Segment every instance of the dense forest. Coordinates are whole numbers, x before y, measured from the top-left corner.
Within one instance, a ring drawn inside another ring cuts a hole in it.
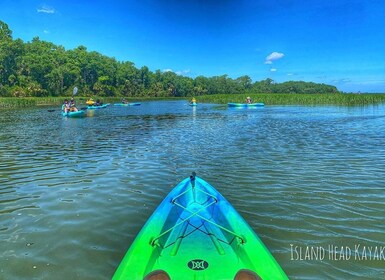
[[[63,46],[59,46],[47,41],[43,41],[36,37],[30,42],[24,42],[20,39],[13,39],[12,32],[6,23],[0,21],[0,97],[23,97],[62,96],[71,94],[73,89],[76,85],[82,95],[142,97],[174,97],[197,96],[211,94],[264,93],[338,93],[337,88],[329,85],[298,81],[292,81],[281,83],[276,83],[270,78],[261,81],[253,82],[250,77],[246,75],[233,79],[226,75],[210,77],[199,76],[195,78],[185,77],[172,72],[163,72],[159,70],[152,72],[145,66],[138,68],[131,62],[122,62],[94,51],[88,51],[85,46],[80,46],[72,50],[66,50]]]

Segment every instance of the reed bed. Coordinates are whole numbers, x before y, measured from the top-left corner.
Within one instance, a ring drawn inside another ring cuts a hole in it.
[[[0,109],[5,108],[20,108],[36,106],[37,105],[37,101],[36,99],[28,98],[13,98],[3,97],[5,98],[0,98]]]
[[[7,109],[18,108],[34,107],[41,106],[60,106],[66,98],[64,97],[28,97],[24,98],[14,97],[4,97],[0,98],[0,109],[9,108]]]
[[[65,99],[71,99],[71,95],[66,97],[27,97],[23,98],[17,97],[0,97],[0,109],[6,109],[21,108],[41,106],[60,106]],[[130,102],[145,101],[170,100],[182,100],[185,98],[179,97],[126,97],[125,99]],[[98,97],[96,96],[92,98],[95,100],[100,99],[104,103],[117,103],[121,102],[122,97]],[[85,106],[87,101],[90,97],[80,96],[75,96],[75,99],[78,106]]]
[[[385,103],[385,94],[220,94],[216,95],[206,95],[197,97],[198,102],[203,102],[221,104],[226,104],[230,102],[241,103],[245,103],[246,96],[250,96],[253,102],[262,102],[266,105],[330,105],[353,106],[368,105]]]
[[[385,103],[385,94],[217,94],[215,95],[205,95],[197,97],[199,103],[207,103],[226,104],[229,102],[244,103],[247,96],[250,96],[254,102],[262,102],[266,105],[329,105],[352,106],[357,106],[379,104]],[[65,98],[69,99],[71,97],[34,97],[26,98],[4,97],[0,99],[0,109],[7,108],[20,108],[42,106],[60,106]],[[143,97],[133,98],[125,98],[129,101],[170,100],[178,100],[184,98],[147,98]],[[106,103],[120,102],[121,99],[116,97],[105,97],[99,99]],[[88,97],[80,96],[75,96],[77,104],[81,106],[85,103]],[[95,96],[94,100],[98,98]]]

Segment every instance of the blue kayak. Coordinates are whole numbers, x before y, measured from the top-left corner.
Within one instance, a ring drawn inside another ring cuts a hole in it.
[[[98,106],[92,105],[91,106],[87,106],[87,109],[92,109],[90,110],[95,109],[100,109],[105,108],[110,105],[108,104],[110,103]]]
[[[189,105],[192,106],[197,106],[197,103],[195,102],[190,102]]]
[[[264,105],[264,103],[228,103],[228,107],[244,108],[251,107],[263,107]]]
[[[72,112],[63,112],[62,110],[62,116],[67,117],[72,117],[74,118],[79,117],[83,117],[85,116],[85,112],[82,110],[78,110],[80,111]]]
[[[141,105],[141,103],[115,103],[114,106],[137,106]]]

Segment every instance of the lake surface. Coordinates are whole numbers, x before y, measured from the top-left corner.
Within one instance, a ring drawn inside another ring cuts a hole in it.
[[[57,108],[46,108],[15,110],[0,110],[0,279],[110,279],[133,239],[157,206],[173,187],[193,171],[217,188],[249,223],[269,249],[291,279],[385,279],[385,106],[353,107],[313,106],[270,106],[254,109],[229,109],[225,106],[199,104],[196,109],[181,101],[160,102],[145,102],[139,107],[111,107],[95,111],[86,118],[79,119],[63,118]]]

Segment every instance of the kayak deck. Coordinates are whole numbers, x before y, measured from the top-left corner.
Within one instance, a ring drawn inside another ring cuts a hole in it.
[[[85,112],[82,110],[77,110],[79,111],[67,112],[62,112],[62,116],[65,117],[73,117],[71,118],[83,117],[85,116]]]
[[[235,279],[235,275],[240,271],[246,270],[258,275],[263,279],[287,279],[285,274],[260,240],[244,220],[234,209],[229,202],[210,185],[196,176],[194,182],[187,178],[174,188],[157,209],[140,232],[124,258],[112,279],[151,279],[145,277],[156,271],[163,271],[172,279],[192,279],[197,280],[202,279]]]
[[[139,106],[142,104],[140,103],[137,102],[133,103],[115,103],[114,106]]]
[[[96,109],[102,109],[107,107],[111,104],[108,103],[107,104],[99,105],[89,105],[88,104],[87,109],[91,110]]]
[[[213,206],[217,203],[216,199],[208,195],[207,200],[199,202],[198,201],[185,205],[177,200],[173,202],[177,207],[174,211],[179,212],[180,217],[175,221],[176,226],[169,229],[165,229],[164,234],[170,229],[170,233],[167,236],[152,240],[156,246],[160,247],[161,253],[157,263],[154,264],[154,270],[163,269],[167,267],[170,262],[174,265],[165,270],[176,279],[182,279],[187,276],[180,268],[191,262],[191,266],[195,266],[197,270],[203,269],[205,264],[210,267],[210,278],[215,279],[220,279],[223,275],[223,267],[231,266],[234,267],[238,262],[238,256],[235,252],[233,246],[244,241],[229,229],[219,225],[215,221],[218,219],[223,219]],[[191,270],[188,274],[192,274]]]
[[[228,103],[228,106],[231,107],[243,108],[252,107],[263,107],[264,105],[264,103]]]

